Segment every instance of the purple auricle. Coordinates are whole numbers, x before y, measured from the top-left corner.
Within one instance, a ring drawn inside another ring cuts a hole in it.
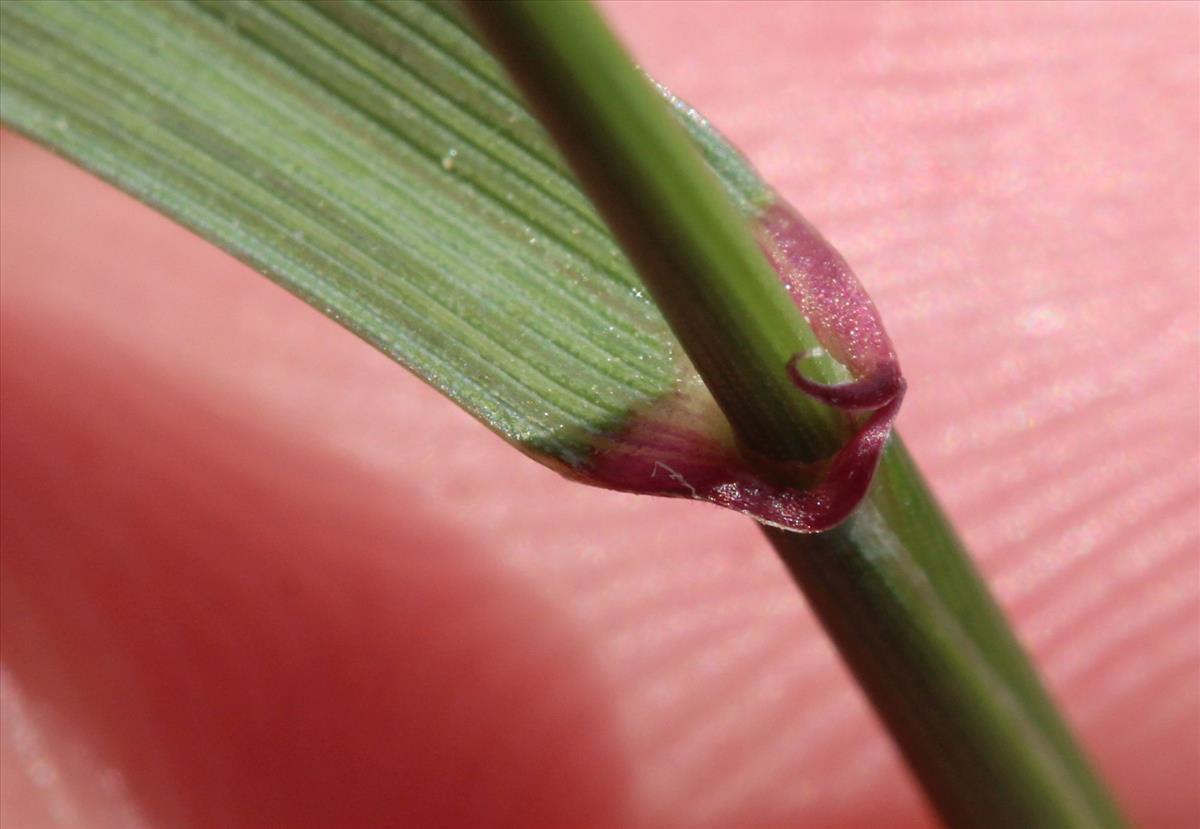
[[[620,434],[600,440],[586,467],[572,471],[573,477],[624,491],[694,498],[743,512],[767,524],[803,533],[829,530],[845,520],[866,496],[904,395],[905,385],[895,353],[875,307],[844,259],[804,218],[784,202],[775,202],[759,213],[755,228],[762,248],[825,352],[848,370],[853,380],[833,385],[814,382],[801,371],[806,354],[797,354],[783,367],[800,391],[856,420],[852,434],[833,456],[818,464],[764,463],[741,452],[728,426],[691,370],[673,394],[634,416]]]

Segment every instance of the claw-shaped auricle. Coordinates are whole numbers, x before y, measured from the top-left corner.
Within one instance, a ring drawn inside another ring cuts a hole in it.
[[[860,418],[851,436],[833,457],[821,464],[775,465],[768,480],[760,464],[744,457],[726,432],[714,428],[694,407],[696,395],[689,387],[635,417],[621,434],[600,444],[587,469],[573,473],[589,481],[629,491],[696,498],[746,513],[767,524],[804,532],[826,531],[847,518],[866,495],[906,389],[897,358],[873,304],[842,257],[805,219],[780,201],[761,212],[757,229],[762,247],[824,350],[848,370],[853,379],[836,385],[811,381],[802,371],[803,355],[796,355],[781,370],[786,370],[797,387],[813,398]]]

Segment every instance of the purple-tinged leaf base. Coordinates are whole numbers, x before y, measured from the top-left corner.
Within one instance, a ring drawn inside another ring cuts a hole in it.
[[[818,383],[805,376],[801,369],[806,354],[797,354],[781,368],[803,392],[854,420],[852,435],[831,458],[816,464],[791,463],[758,457],[738,445],[729,426],[690,365],[681,367],[681,379],[670,396],[635,414],[618,434],[599,440],[586,466],[570,471],[571,476],[593,484],[630,492],[697,499],[745,513],[765,524],[801,532],[821,532],[844,521],[866,496],[904,395],[905,383],[895,354],[875,307],[843,258],[807,221],[786,204],[779,201],[762,210],[755,225],[762,247],[824,350],[851,373],[852,380],[839,384]]]

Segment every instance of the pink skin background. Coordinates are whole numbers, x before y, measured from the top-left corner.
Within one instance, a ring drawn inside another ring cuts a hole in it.
[[[216,249],[19,137],[2,136],[2,475],[2,821],[5,826],[340,825],[927,826],[934,822],[887,739],[755,527],[741,516],[706,505],[609,493],[570,484],[524,457],[382,356]],[[898,423],[1067,712],[1136,823],[1150,827],[1200,826],[1200,585],[1198,497],[1198,7],[1194,5],[794,5],[681,3],[608,5],[606,10],[647,69],[712,118],[845,255],[876,299],[911,387]]]

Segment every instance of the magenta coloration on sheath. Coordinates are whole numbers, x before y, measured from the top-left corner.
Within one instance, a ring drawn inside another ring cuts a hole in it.
[[[786,203],[777,202],[764,210],[759,220],[759,238],[763,247],[785,286],[821,344],[835,360],[848,368],[855,378],[869,377],[881,363],[896,362],[896,357],[881,320],[873,304],[844,259],[815,228]]]
[[[779,201],[761,212],[757,229],[761,245],[822,347],[851,373],[852,381],[831,385],[811,381],[800,370],[805,354],[797,354],[782,368],[805,394],[860,419],[851,437],[831,458],[817,464],[785,463],[752,458],[739,449],[729,427],[699,382],[683,380],[673,396],[636,415],[620,434],[601,440],[585,468],[570,471],[573,477],[619,490],[698,499],[745,513],[764,523],[801,532],[817,532],[833,528],[850,515],[867,493],[906,389],[894,350],[874,306],[845,261],[814,228],[789,206]]]

